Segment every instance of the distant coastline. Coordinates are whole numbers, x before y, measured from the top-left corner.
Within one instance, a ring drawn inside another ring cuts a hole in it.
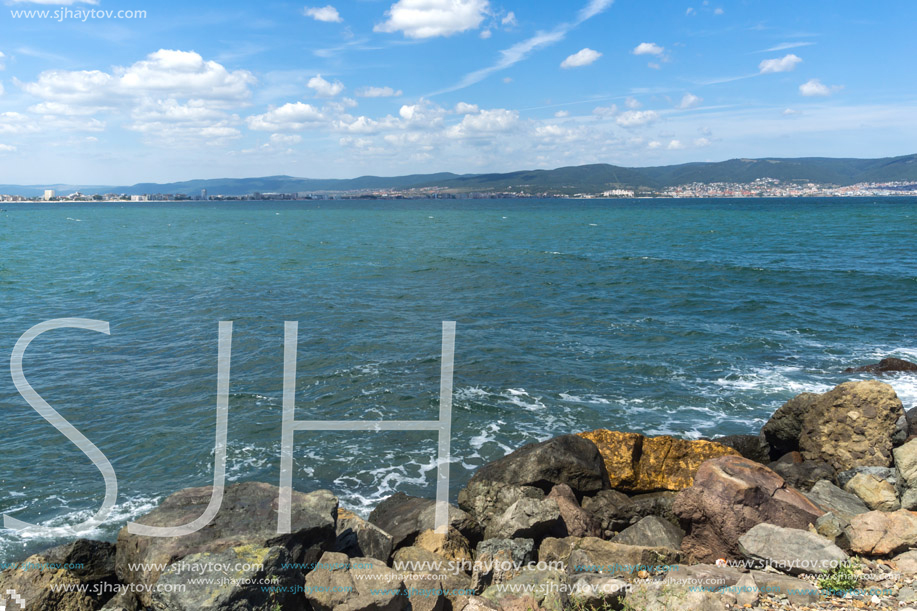
[[[917,158],[917,154],[899,157],[872,159],[798,158],[731,159],[727,161],[635,168],[599,164],[517,172],[461,175],[451,173],[421,174],[391,177],[366,176],[350,179],[315,179],[280,176],[253,178],[200,179],[170,183],[141,183],[130,186],[56,184],[36,185],[0,185],[0,201],[124,201],[152,201],[317,199],[556,198],[676,198],[699,197],[828,197],[917,195]]]

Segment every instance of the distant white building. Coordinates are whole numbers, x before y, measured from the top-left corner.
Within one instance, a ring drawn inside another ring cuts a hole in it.
[[[132,195],[131,197],[131,201],[134,202],[145,202],[149,200],[148,196],[144,195]]]
[[[55,197],[56,195],[56,191],[52,189],[45,189],[43,195],[43,200],[45,201],[49,201]]]
[[[603,197],[634,197],[634,190],[618,189],[603,191]]]
[[[208,200],[208,196],[207,191],[206,189],[201,189],[201,200]]]

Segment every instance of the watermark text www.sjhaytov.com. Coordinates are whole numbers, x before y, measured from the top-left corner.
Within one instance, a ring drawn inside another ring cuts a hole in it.
[[[10,10],[11,18],[16,19],[40,19],[61,22],[100,20],[105,19],[145,19],[147,15],[147,10],[113,10],[91,9],[72,9],[68,7],[61,7],[57,9],[29,10]]]

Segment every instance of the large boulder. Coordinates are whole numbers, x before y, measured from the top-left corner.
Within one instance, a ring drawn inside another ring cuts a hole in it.
[[[858,473],[846,484],[844,489],[860,498],[871,510],[888,511],[896,511],[900,506],[896,490],[889,482],[874,475],[865,473]]]
[[[813,406],[819,395],[812,393],[803,393],[791,399],[779,408],[775,412],[763,427],[761,433],[770,447],[770,456],[773,461],[785,454],[799,449],[799,437],[801,433],[803,420]]]
[[[408,600],[403,594],[404,584],[400,574],[395,572],[378,559],[370,558],[350,558],[344,554],[328,552],[322,555],[315,569],[306,576],[304,588],[306,599],[314,611],[400,611],[406,608]]]
[[[412,545],[419,534],[424,531],[434,529],[435,521],[436,500],[414,497],[398,492],[381,502],[370,514],[368,521],[392,536],[393,549]],[[449,526],[456,528],[471,541],[480,540],[480,529],[476,521],[464,511],[449,504],[448,515]]]
[[[393,537],[377,526],[344,509],[339,509],[338,514],[336,532],[337,536],[335,546],[333,551],[346,554],[352,557],[371,557],[387,562],[393,551]]]
[[[610,537],[613,533],[621,530],[630,524],[630,520],[623,516],[623,507],[631,503],[631,498],[621,492],[614,490],[604,490],[591,497],[583,497],[581,504],[582,508],[598,522],[605,537]]]
[[[609,478],[610,488],[631,493],[659,491],[663,490],[678,491],[691,485],[696,471],[703,462],[712,458],[729,455],[738,456],[738,452],[732,448],[710,441],[678,439],[670,436],[646,437],[638,434],[599,429],[578,434],[594,442],[601,453]]]
[[[646,516],[635,524],[627,528],[610,540],[615,543],[648,547],[664,547],[679,550],[685,534],[683,530],[674,524],[656,516]]]
[[[414,542],[414,546],[438,555],[452,562],[466,572],[471,572],[473,561],[473,555],[468,539],[455,528],[450,527],[446,533],[441,533],[434,530],[428,530],[420,533]]]
[[[678,494],[672,509],[687,532],[681,550],[696,562],[714,562],[720,558],[739,558],[738,539],[755,525],[765,522],[789,528],[806,529],[824,512],[799,492],[787,486],[780,476],[761,464],[740,457],[728,456],[705,462],[697,472],[694,485]]]
[[[559,536],[601,536],[602,528],[598,519],[580,506],[571,488],[565,484],[558,484],[552,489],[547,498],[555,501],[560,512],[561,520]]]
[[[881,479],[888,481],[892,486],[896,486],[897,480],[896,468],[884,467],[872,467],[864,466],[862,467],[857,467],[843,471],[837,473],[835,479],[837,484],[840,488],[844,488],[849,481],[855,476],[860,473],[864,473],[875,476]]]
[[[754,527],[739,538],[739,551],[746,559],[759,563],[760,567],[770,566],[791,574],[820,574],[830,570],[847,561],[847,555],[838,546],[817,534],[763,523]]]
[[[561,571],[553,569],[527,568],[504,584],[491,586],[483,592],[482,597],[493,602],[504,611],[525,611],[533,609],[538,609],[544,611],[562,611],[566,608],[569,592],[569,587],[566,574]]]
[[[570,577],[570,598],[573,602],[572,607],[586,611],[599,611],[622,608],[623,599],[630,585],[627,581],[617,578],[595,573],[586,573]]]
[[[822,509],[846,521],[856,515],[870,511],[869,507],[857,496],[849,492],[842,490],[827,480],[821,480],[805,495]]]
[[[469,487],[476,483],[486,481],[521,486],[532,486],[548,492],[557,484],[567,484],[579,497],[609,488],[608,476],[602,456],[595,444],[582,436],[565,435],[542,442],[525,445],[505,457],[480,467],[469,483]]]
[[[896,474],[896,484],[902,508],[912,510],[917,509],[917,439],[914,439],[893,450]]]
[[[494,517],[502,515],[509,506],[524,498],[539,500],[545,498],[545,491],[533,486],[519,486],[484,479],[470,481],[458,494],[458,506],[469,513],[482,532]]]
[[[146,537],[129,533],[125,526],[118,535],[116,558],[116,572],[121,582],[150,587],[159,579],[161,568],[194,554],[215,553],[246,546],[261,549],[279,546],[287,549],[293,563],[307,563],[316,561],[324,551],[333,547],[336,536],[335,527],[339,500],[330,492],[322,490],[306,494],[292,491],[292,533],[277,535],[279,488],[265,483],[247,482],[225,488],[220,510],[209,525],[195,533],[178,537]],[[141,525],[172,527],[186,524],[203,514],[211,499],[211,487],[184,489],[170,496],[157,508],[137,520]],[[137,597],[142,605],[149,606],[152,602],[150,592],[144,588],[138,588]]]
[[[807,460],[823,460],[840,472],[858,466],[891,466],[893,439],[898,421],[904,414],[903,406],[891,386],[874,380],[845,383],[818,397],[805,416],[799,439],[800,450]]]
[[[661,547],[649,547],[621,544],[590,537],[579,538],[569,537],[563,539],[551,538],[546,539],[539,548],[538,557],[540,562],[563,564],[569,574],[586,573],[601,573],[613,576],[629,575],[644,571],[664,570],[679,561],[681,555],[677,550]]]
[[[302,580],[302,572],[291,568],[290,552],[282,547],[258,549],[246,546],[213,553],[192,554],[169,566],[161,575],[152,593],[153,607],[158,611],[224,611],[228,609],[243,609],[253,611],[273,611],[278,608],[293,611],[307,611],[306,601],[298,590]],[[201,570],[187,570],[189,566],[199,567]]]
[[[414,611],[440,611],[449,606],[447,602],[461,596],[471,595],[471,578],[455,561],[415,546],[398,549],[394,556],[392,565],[403,579],[410,607]]]
[[[45,551],[29,557],[16,567],[0,571],[0,603],[6,603],[8,609],[18,611],[22,608],[11,597],[10,591],[15,592],[25,604],[24,611],[94,611],[102,607],[112,596],[117,581],[114,568],[114,547],[109,543],[81,539],[74,542]]]
[[[903,551],[908,548],[917,546],[917,513],[902,509],[895,512],[872,511],[854,516],[850,520],[846,532],[852,553],[874,556],[882,556]]]
[[[843,373],[861,373],[859,372],[874,373],[911,372],[917,372],[917,364],[903,359],[892,357],[883,359],[878,363],[857,367],[846,368]]]
[[[561,515],[557,502],[552,498],[538,500],[527,498],[523,498],[507,508],[503,514],[490,522],[484,533],[486,539],[531,538],[538,541],[551,532],[557,530],[561,520]]]
[[[476,594],[482,592],[489,586],[502,584],[516,576],[523,568],[534,560],[534,541],[530,539],[490,539],[479,543],[476,551],[471,583],[471,587]]]

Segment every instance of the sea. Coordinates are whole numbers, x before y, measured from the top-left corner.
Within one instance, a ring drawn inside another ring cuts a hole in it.
[[[24,355],[24,374],[35,391],[102,451],[118,474],[118,499],[108,521],[87,536],[112,541],[120,528],[181,488],[209,485],[213,477],[219,322],[233,321],[227,480],[279,483],[285,321],[299,321],[296,414],[298,420],[433,420],[438,418],[442,321],[456,321],[454,401],[450,468],[452,501],[477,467],[527,443],[598,427],[690,438],[757,432],[777,407],[800,392],[823,392],[842,382],[869,376],[842,372],[890,355],[917,361],[917,198],[899,198],[622,200],[457,200],[141,203],[4,203],[0,222],[0,513],[50,528],[39,536],[0,530],[0,563],[73,538],[73,527],[97,512],[105,495],[104,479],[88,458],[21,398],[6,367],[15,344],[31,327],[52,319],[76,317],[109,322],[110,335],[79,329],[59,329],[37,336]],[[296,432],[294,487],[301,492],[330,488],[345,506],[363,515],[394,491],[434,498],[437,439],[430,431]],[[907,408],[917,407],[917,375],[886,376]]]

